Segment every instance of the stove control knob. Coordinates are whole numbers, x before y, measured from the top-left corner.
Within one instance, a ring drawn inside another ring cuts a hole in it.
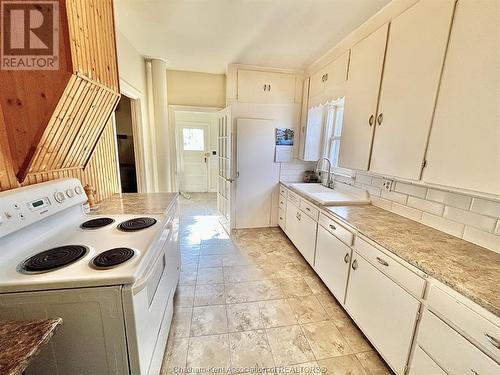
[[[72,198],[76,195],[75,194],[74,190],[70,188],[71,189],[67,189],[66,191],[66,195],[70,198]]]
[[[74,189],[74,190],[77,195],[82,195],[80,194],[84,193],[84,191],[82,187],[80,186],[76,186]]]
[[[65,196],[64,193],[60,192],[56,192],[54,195],[54,199],[59,203],[61,203],[65,200]]]

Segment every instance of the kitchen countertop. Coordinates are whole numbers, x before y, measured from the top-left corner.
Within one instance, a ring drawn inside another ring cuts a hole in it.
[[[455,290],[497,316],[500,316],[500,295],[498,284],[500,277],[500,254],[393,213],[372,205],[338,206],[325,207],[315,204],[324,211],[340,219],[355,230],[425,273]],[[300,193],[284,184],[291,190],[302,196]]]
[[[62,322],[62,318],[56,318],[52,319],[23,321],[0,321],[0,374],[5,375],[20,375],[28,366],[31,361],[37,354],[42,346],[50,340],[57,328]]]
[[[91,210],[91,214],[105,215],[124,214],[150,215],[155,214],[165,214],[176,201],[179,193],[118,193],[106,199],[99,203],[99,207],[95,210]]]

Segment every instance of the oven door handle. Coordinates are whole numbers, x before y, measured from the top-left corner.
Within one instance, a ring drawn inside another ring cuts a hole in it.
[[[168,223],[161,236],[160,242],[160,246],[162,250],[160,254],[150,264],[146,270],[143,277],[142,277],[133,284],[132,289],[132,294],[135,295],[144,289],[147,285],[147,283],[155,271],[159,260],[161,260],[164,256],[164,250],[165,246],[169,241],[172,237],[173,232],[171,223]]]

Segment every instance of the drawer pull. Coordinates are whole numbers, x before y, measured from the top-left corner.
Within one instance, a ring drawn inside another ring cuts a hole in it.
[[[346,253],[344,257],[344,262],[347,263],[349,262],[349,253]]]
[[[351,266],[353,270],[356,270],[358,267],[358,263],[356,259],[355,259],[352,264]]]
[[[336,227],[332,224],[329,225],[329,226],[332,230],[336,230]]]
[[[379,263],[384,266],[389,266],[389,264],[384,260],[379,257],[376,257],[376,258],[378,262]]]
[[[301,214],[299,213],[297,213],[296,217],[300,222],[301,218]]]
[[[310,208],[306,207],[304,208],[308,211],[311,211]]]
[[[486,338],[490,343],[492,345],[497,349],[500,349],[500,341],[494,337],[486,333],[484,334]]]

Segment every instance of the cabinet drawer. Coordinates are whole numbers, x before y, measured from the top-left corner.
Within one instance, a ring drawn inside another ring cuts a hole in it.
[[[337,222],[331,219],[325,215],[321,213],[319,217],[319,223],[327,230],[338,238],[345,243],[350,246],[353,244],[354,236],[351,232],[342,226]]]
[[[418,343],[425,351],[446,373],[453,374],[496,374],[500,373],[500,367],[499,365],[435,315],[428,310],[425,310],[423,316],[418,335]]]
[[[398,262],[359,237],[356,237],[354,243],[354,248],[376,267],[388,276],[397,282],[416,297],[420,299],[423,295],[425,284],[425,280]]]
[[[287,194],[288,190],[284,187],[281,184],[280,186],[280,195],[283,195],[285,199],[286,197],[287,199]]]
[[[318,221],[319,215],[319,211],[314,205],[303,199],[300,199],[300,209],[309,216],[316,221]]]
[[[431,374],[436,375],[446,375],[446,373],[434,362],[432,358],[431,358],[418,346],[417,346],[414,354],[410,369],[410,375],[427,375]]]
[[[280,193],[279,200],[279,208],[285,210],[286,210],[286,197],[281,194]]]
[[[279,210],[278,222],[279,226],[283,229],[284,232],[286,229],[286,223],[285,210],[281,208]]]
[[[496,325],[478,314],[446,292],[441,289],[436,285],[432,285],[428,295],[428,304],[430,310],[434,312],[452,325],[457,327],[466,336],[483,348],[495,358],[498,360],[500,359],[500,351],[498,347],[500,343],[500,328]]]
[[[288,191],[287,197],[289,201],[290,201],[298,207],[300,206],[300,199],[299,195],[296,194],[290,191]]]

